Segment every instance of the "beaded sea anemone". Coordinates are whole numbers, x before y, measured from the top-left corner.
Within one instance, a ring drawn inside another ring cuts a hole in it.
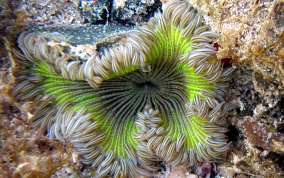
[[[83,58],[72,52],[74,46],[39,33],[31,32],[23,32],[20,36],[18,42],[22,52],[16,54],[22,71],[18,78],[19,83],[12,93],[16,99],[23,101],[34,101],[31,112],[33,116],[30,121],[32,127],[38,127],[40,133],[46,133],[50,139],[56,139],[73,145],[74,151],[82,157],[82,162],[93,167],[97,173],[96,177],[103,177],[107,175],[115,177],[136,177],[140,175],[150,176],[152,172],[160,168],[160,164],[179,165],[192,165],[198,162],[221,160],[228,147],[225,131],[226,121],[225,115],[227,106],[224,99],[226,94],[227,82],[232,76],[233,68],[223,68],[221,61],[213,60],[216,56],[216,50],[212,44],[217,35],[202,25],[200,14],[187,3],[183,1],[173,0],[164,5],[162,13],[158,12],[148,23],[127,33],[127,37],[118,44],[106,49],[101,53],[94,50],[92,56]]]

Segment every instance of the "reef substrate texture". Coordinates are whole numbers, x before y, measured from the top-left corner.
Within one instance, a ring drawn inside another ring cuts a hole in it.
[[[21,73],[16,76],[19,83],[12,92],[16,99],[22,101],[33,101],[29,110],[33,116],[29,121],[32,127],[39,127],[39,134],[47,134],[51,140],[56,139],[73,145],[74,151],[81,156],[81,160],[84,164],[91,165],[96,171],[98,177],[112,176],[117,177],[135,177],[139,175],[150,176],[161,167],[161,163],[172,165],[192,165],[198,162],[221,160],[228,149],[226,134],[226,120],[225,115],[227,108],[225,100],[229,80],[233,72],[232,67],[224,68],[221,61],[216,60],[216,49],[212,44],[218,35],[210,31],[202,23],[200,14],[186,2],[174,0],[163,5],[163,13],[159,12],[146,24],[131,31],[117,44],[110,48],[105,48],[103,52],[99,52],[89,47],[88,55],[78,51],[78,47],[65,42],[49,34],[32,32],[23,32],[17,41],[22,52],[15,52],[17,63],[21,69]]]

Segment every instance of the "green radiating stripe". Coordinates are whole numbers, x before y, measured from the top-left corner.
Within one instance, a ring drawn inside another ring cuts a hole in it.
[[[43,88],[46,94],[50,96],[52,95],[56,96],[56,98],[55,102],[57,106],[59,106],[68,101],[72,101],[74,105],[72,109],[72,110],[77,111],[81,108],[84,107],[90,108],[88,106],[95,103],[95,98],[96,100],[97,96],[94,89],[87,83],[89,82],[84,81],[65,79],[60,75],[53,75],[50,71],[47,64],[46,64],[42,62],[37,62],[39,63],[35,63],[35,67],[33,68],[33,72],[39,75],[44,77],[45,79],[41,84],[40,82],[41,88]]]
[[[102,121],[100,122],[104,122],[101,126],[100,129],[105,131],[106,136],[104,140],[100,145],[102,146],[104,152],[113,151],[115,156],[120,156],[125,158],[129,157],[127,155],[127,151],[126,146],[129,146],[133,153],[137,152],[136,151],[136,147],[138,143],[138,141],[134,139],[134,134],[137,133],[136,127],[134,126],[134,122],[135,122],[134,118],[128,118],[123,121],[119,121],[111,119],[110,118],[107,122]]]
[[[214,83],[210,82],[204,78],[205,74],[196,74],[193,67],[189,67],[185,64],[184,63],[180,63],[180,64],[177,68],[178,71],[183,71],[186,76],[186,88],[189,94],[189,100],[192,101],[195,95],[199,95],[202,98],[204,98],[204,96],[201,92],[204,90],[209,90],[214,91],[216,90],[216,86],[215,88]]]
[[[44,77],[45,79],[40,85],[44,90],[46,94],[50,96],[52,95],[56,96],[55,102],[58,107],[67,101],[72,101],[74,105],[71,110],[77,111],[83,107],[87,107],[89,112],[93,114],[94,119],[100,123],[99,130],[105,132],[105,137],[104,141],[100,144],[105,152],[113,151],[115,156],[121,156],[125,158],[127,157],[127,151],[125,146],[128,145],[135,152],[135,148],[138,143],[133,137],[137,130],[134,126],[134,119],[132,118],[125,119],[123,122],[115,120],[115,118],[106,118],[100,114],[96,107],[95,109],[97,95],[96,90],[89,85],[88,82],[84,81],[65,79],[60,75],[53,75],[46,64],[41,62],[35,64],[33,71],[34,73]]]
[[[192,116],[192,117],[184,119],[183,121],[184,125],[184,127],[181,127],[183,134],[185,134],[186,138],[185,144],[185,148],[189,150],[191,148],[197,150],[199,144],[204,145],[202,146],[206,145],[207,139],[208,139],[210,135],[204,130],[204,126],[209,125],[210,125],[208,122],[196,116]]]
[[[179,55],[180,56],[190,51],[191,49],[191,44],[190,40],[185,38],[182,36],[183,34],[181,29],[172,26],[172,25],[168,24],[167,31],[164,31],[158,26],[155,31],[156,33],[156,39],[151,46],[150,52],[146,55],[146,63],[150,63],[159,58],[163,58],[164,61],[168,60],[177,59]]]
[[[176,142],[181,134],[184,134],[186,138],[185,141],[185,147],[187,150],[192,149],[197,150],[199,144],[200,145],[206,145],[207,140],[210,136],[210,133],[209,133],[204,130],[204,126],[207,126],[211,124],[209,122],[204,120],[197,116],[193,116],[189,118],[186,117],[179,114],[180,115],[176,114],[175,113],[173,118],[163,118],[163,122],[162,127],[165,128],[165,136],[171,136],[171,138]]]

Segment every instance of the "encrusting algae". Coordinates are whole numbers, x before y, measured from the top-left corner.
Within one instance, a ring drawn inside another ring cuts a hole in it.
[[[72,45],[35,32],[24,32],[19,36],[18,43],[22,52],[15,51],[16,60],[21,69],[21,74],[17,75],[18,84],[12,92],[16,99],[22,101],[36,101],[31,108],[33,116],[30,120],[31,127],[39,127],[39,133],[47,134],[51,140],[57,139],[65,143],[72,144],[76,153],[82,156],[81,161],[95,169],[98,177],[112,176],[117,177],[135,177],[139,175],[150,176],[161,167],[160,163],[174,165],[193,165],[197,162],[222,160],[229,146],[225,134],[227,105],[225,101],[228,83],[233,73],[233,67],[223,68],[222,61],[210,62],[216,55],[216,48],[211,44],[219,36],[211,31],[202,23],[200,14],[189,4],[184,1],[174,0],[166,3],[163,9],[163,13],[157,12],[154,17],[150,19],[148,23],[129,32],[126,38],[116,46],[104,49],[103,53],[93,52],[92,57],[82,58],[72,52]]]

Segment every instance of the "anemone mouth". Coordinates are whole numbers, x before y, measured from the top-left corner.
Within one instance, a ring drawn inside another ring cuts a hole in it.
[[[185,104],[188,100],[188,94],[185,86],[186,82],[185,81],[186,79],[183,72],[177,70],[177,62],[174,60],[166,61],[160,60],[156,60],[150,64],[151,68],[150,72],[143,72],[140,68],[132,72],[103,81],[98,89],[96,89],[98,95],[97,102],[99,109],[103,115],[107,116],[119,121],[123,121],[123,118],[134,118],[138,112],[142,112],[147,104],[157,110],[159,110],[163,117],[173,117],[173,113],[181,112],[185,112]]]

